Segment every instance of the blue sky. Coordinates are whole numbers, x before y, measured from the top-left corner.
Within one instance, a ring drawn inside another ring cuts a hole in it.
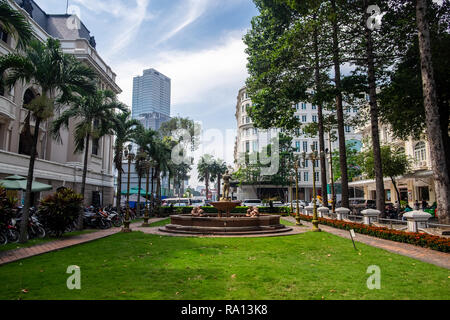
[[[131,107],[132,97],[132,77],[142,74],[143,69],[153,67],[172,79],[172,96],[171,115],[188,117],[201,122],[204,130],[217,129],[216,134],[219,138],[203,144],[200,151],[214,154],[232,164],[233,159],[234,135],[226,130],[236,129],[235,110],[237,92],[244,84],[247,77],[245,47],[242,41],[242,37],[250,26],[251,18],[258,14],[252,0],[97,0],[69,0],[69,12],[75,10],[96,40],[98,52],[117,75],[117,82],[124,92],[118,98]],[[66,9],[66,0],[36,0],[43,10],[49,13],[64,13]],[[221,140],[220,136],[229,136]]]

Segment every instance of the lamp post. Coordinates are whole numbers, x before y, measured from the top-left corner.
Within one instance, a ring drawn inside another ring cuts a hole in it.
[[[335,207],[336,203],[335,198],[334,177],[333,172],[332,153],[331,134],[331,129],[328,133],[329,142],[329,146],[330,164],[330,174],[331,186],[332,200],[331,198],[332,206],[332,212],[334,215],[335,211]]]
[[[132,148],[133,147],[130,143],[124,151],[124,155],[128,160],[128,166],[127,187],[127,191],[126,208],[126,212],[125,216],[124,225],[122,229],[122,232],[131,232],[130,225],[129,201],[130,181],[131,162],[134,158],[134,154],[131,152]]]
[[[149,217],[148,196],[149,192],[149,185],[150,165],[150,161],[148,157],[146,157],[144,164],[146,171],[146,193],[145,208],[144,223],[141,225],[144,227],[148,226],[150,224],[148,223]]]
[[[316,192],[315,165],[317,159],[318,161],[318,156],[317,152],[314,147],[314,143],[311,147],[312,151],[310,155],[310,159],[312,160],[313,164],[312,166],[313,170],[313,218],[312,222],[313,226],[312,231],[314,232],[318,232],[322,230],[318,227],[318,222],[317,207],[316,200],[317,194],[316,196]]]
[[[296,225],[299,226],[303,225],[300,220],[299,200],[298,187],[298,167],[299,169],[298,159],[295,159],[294,164],[295,175],[296,187]]]

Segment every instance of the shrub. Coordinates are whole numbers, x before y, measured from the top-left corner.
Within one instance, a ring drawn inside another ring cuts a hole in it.
[[[7,225],[10,221],[15,215],[15,210],[14,210],[17,200],[12,197],[8,196],[7,193],[6,189],[4,188],[0,185],[0,228],[3,228],[3,226]]]
[[[359,233],[394,241],[406,243],[429,248],[435,250],[445,252],[450,252],[450,239],[442,237],[430,235],[425,233],[415,233],[396,230],[383,227],[370,226],[364,224],[339,220],[335,220],[324,218],[319,218],[319,223],[325,225],[347,230],[353,229],[354,231]],[[311,221],[313,217],[300,214],[300,219],[307,221]]]
[[[48,196],[41,201],[38,210],[39,219],[46,229],[52,234],[59,237],[64,233],[68,226],[72,224],[77,219],[79,214],[82,209],[82,205],[83,197],[79,194],[75,193],[72,189],[64,188],[53,194]]]

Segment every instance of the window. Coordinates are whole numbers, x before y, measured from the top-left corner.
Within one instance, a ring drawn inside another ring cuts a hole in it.
[[[294,106],[296,110],[299,110],[299,105],[297,102]]]
[[[295,135],[298,136],[300,135],[300,129],[299,128],[295,128]]]
[[[253,134],[257,135],[256,134],[258,133],[258,129],[257,128],[253,128]]]
[[[250,145],[248,141],[245,143],[245,150],[246,152],[250,152]]]
[[[312,115],[312,120],[313,122],[317,122],[317,115]]]
[[[304,172],[304,179],[302,180],[307,181],[309,180],[309,172]]]
[[[317,106],[313,105],[312,106],[312,110],[316,110],[317,108]]]
[[[249,136],[249,129],[245,129],[246,135],[247,136]]]
[[[246,117],[246,123],[250,123],[250,118],[248,117]]]
[[[99,151],[99,140],[98,138],[94,138],[92,141],[92,155],[97,155],[98,157],[99,153],[98,153]]]
[[[414,148],[414,157],[417,162],[426,160],[426,153],[425,146],[425,142],[421,141],[417,143]]]
[[[350,113],[351,112],[351,108],[349,107],[346,108],[346,113]]]
[[[351,127],[349,126],[345,126],[345,131],[346,133],[350,133],[351,131]]]
[[[315,160],[315,167],[318,168],[319,166],[319,160]]]
[[[303,141],[303,150],[304,152],[308,152],[308,142],[307,141]]]
[[[297,115],[295,116],[296,120],[299,120],[299,116]]]
[[[296,141],[295,144],[295,146],[296,152],[300,152],[300,141]]]
[[[301,103],[301,108],[302,110],[306,110],[306,103]]]
[[[257,141],[253,141],[252,144],[253,151],[256,152],[258,151],[258,142]]]
[[[241,122],[243,125],[245,122],[245,117],[242,117]]]
[[[318,149],[318,142],[316,141],[313,142],[314,150],[315,151],[319,150]]]
[[[353,112],[356,113],[358,112],[358,107],[353,107]]]
[[[302,115],[302,122],[307,122],[307,116],[306,115]]]
[[[241,112],[244,113],[245,109],[245,107],[243,106],[241,106]]]
[[[4,29],[0,27],[0,38],[3,42],[7,43],[8,41],[8,34]]]
[[[319,178],[320,172],[315,172],[315,178],[316,182],[320,181],[320,176]]]
[[[308,167],[308,163],[309,161],[305,159],[305,161],[303,163],[303,168],[307,168]]]
[[[245,111],[248,112],[249,106],[251,105],[247,104],[245,106]]]

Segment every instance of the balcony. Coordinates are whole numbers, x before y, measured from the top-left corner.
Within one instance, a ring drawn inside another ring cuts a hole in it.
[[[10,100],[4,97],[5,96],[0,96],[0,116],[5,116],[12,120],[15,120],[15,112],[16,104]]]

